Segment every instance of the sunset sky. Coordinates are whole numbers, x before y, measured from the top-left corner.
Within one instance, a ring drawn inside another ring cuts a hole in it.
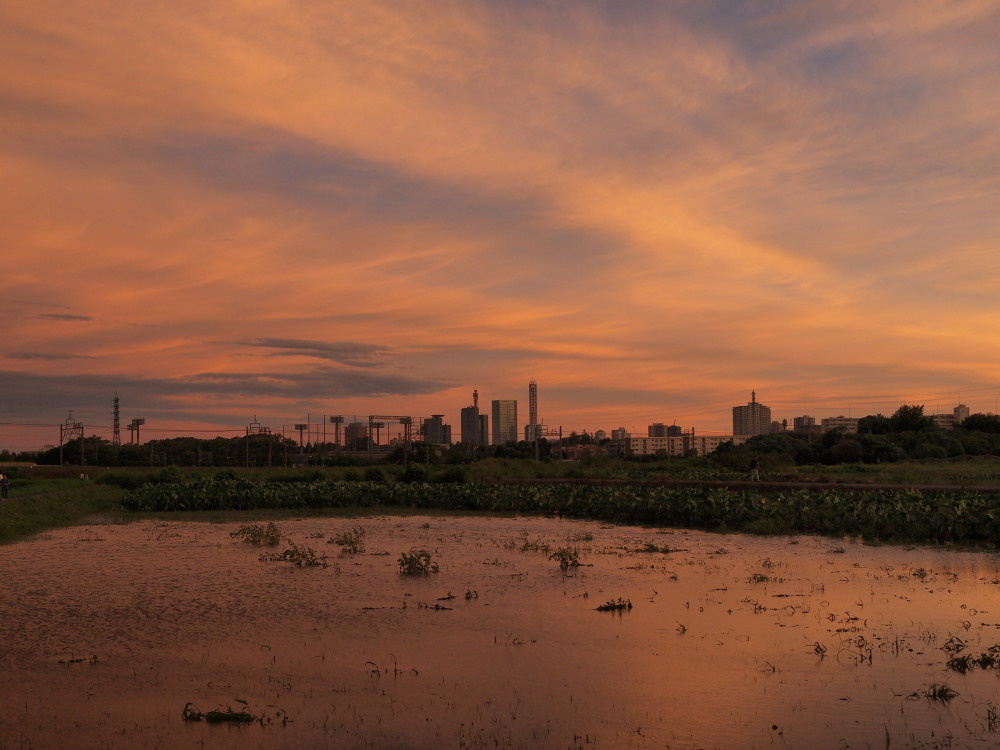
[[[517,398],[524,423],[529,379],[538,380],[540,417],[565,431],[625,428],[641,432],[654,420],[708,432],[731,430],[731,408],[756,396],[779,418],[890,413],[904,402],[947,413],[961,401],[974,411],[997,411],[1000,383],[1000,7],[996,0],[856,2],[348,0],[7,1],[0,10],[0,312],[0,448],[27,449],[54,442],[70,409],[90,433],[110,438],[112,398],[120,395],[122,423],[144,416],[143,440],[187,434],[239,434],[254,417],[274,430],[324,415],[444,415],[459,436],[459,410],[473,399]]]

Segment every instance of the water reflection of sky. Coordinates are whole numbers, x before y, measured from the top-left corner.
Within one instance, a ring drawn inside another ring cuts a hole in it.
[[[1000,575],[996,554],[870,546],[813,537],[769,538],[674,532],[551,519],[392,517],[358,519],[302,519],[277,522],[285,537],[330,556],[327,569],[259,561],[259,550],[229,538],[240,523],[143,522],[68,529],[0,549],[5,712],[0,717],[0,747],[59,747],[71,735],[77,747],[313,747],[725,747],[937,747],[946,736],[954,747],[990,745],[991,707],[1000,702],[997,670],[977,668],[963,675],[946,667],[949,638],[977,656],[1000,641],[1000,609],[993,611]],[[183,722],[180,714],[188,701],[202,710],[248,707],[266,723],[240,727]],[[400,577],[397,558],[412,547],[431,549],[442,570],[424,578]],[[326,540],[359,524],[365,529],[365,553],[347,556]],[[563,572],[545,553],[561,546],[578,547],[582,566]],[[946,684],[959,695],[947,703],[927,696],[933,686]],[[620,597],[634,605],[621,615],[594,609]],[[648,543],[671,552],[641,552]]]

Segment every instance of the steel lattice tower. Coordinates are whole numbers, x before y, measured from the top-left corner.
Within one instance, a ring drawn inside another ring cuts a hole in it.
[[[113,426],[112,445],[120,445],[120,423],[119,400],[118,394],[116,392],[113,402]]]

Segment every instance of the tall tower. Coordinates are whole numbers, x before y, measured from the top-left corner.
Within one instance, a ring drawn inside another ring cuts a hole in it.
[[[533,441],[538,436],[539,428],[538,424],[537,383],[533,379],[529,381],[529,419],[528,423],[525,427],[525,441]]]
[[[116,446],[120,445],[120,422],[119,397],[116,392],[113,401],[113,426],[112,445]]]

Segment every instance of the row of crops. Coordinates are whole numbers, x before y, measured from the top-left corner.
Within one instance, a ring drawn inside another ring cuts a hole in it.
[[[1000,546],[1000,495],[970,491],[934,492],[902,489],[862,491],[809,490],[767,491],[749,489],[563,485],[390,483],[326,480],[294,485],[205,479],[190,483],[149,484],[127,494],[123,502],[124,509],[137,512],[290,509],[407,507],[417,509],[553,515],[623,523],[762,533],[810,533],[839,536],[855,535],[870,539]]]

